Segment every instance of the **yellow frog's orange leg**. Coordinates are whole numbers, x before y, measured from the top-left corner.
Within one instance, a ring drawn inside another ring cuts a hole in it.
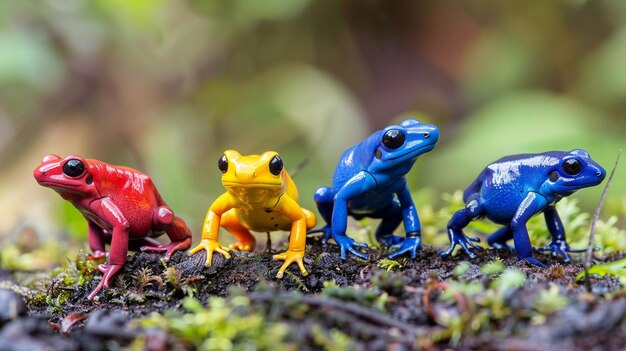
[[[236,240],[238,241],[228,246],[231,249],[242,251],[252,251],[255,246],[255,238],[251,235],[250,231],[241,224],[238,218],[235,210],[230,210],[223,215],[221,219],[220,225],[228,231]]]

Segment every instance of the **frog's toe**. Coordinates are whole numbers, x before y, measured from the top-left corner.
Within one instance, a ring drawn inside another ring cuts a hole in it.
[[[515,253],[515,248],[504,243],[494,242],[489,244],[491,247],[497,250],[504,250],[508,251],[512,253]]]
[[[406,238],[398,236],[391,234],[388,235],[382,236],[378,241],[384,245],[387,246],[395,246],[403,242]]]
[[[545,264],[534,258],[535,257],[529,256],[531,257],[521,258],[521,259],[526,261],[531,264],[542,268],[548,268]]]
[[[402,255],[409,253],[411,259],[416,258],[417,252],[421,246],[421,237],[409,237],[404,239],[402,243],[394,245],[393,248],[397,248],[398,250],[388,255],[388,258],[393,259]]]
[[[319,233],[323,233],[321,241],[323,245],[326,246],[328,242],[329,239],[332,238],[332,231],[331,227],[328,225],[316,230],[312,230],[307,232],[307,235]]]
[[[229,245],[229,248],[233,250],[242,251],[251,251],[254,249],[255,243],[245,242],[236,242],[234,243]]]

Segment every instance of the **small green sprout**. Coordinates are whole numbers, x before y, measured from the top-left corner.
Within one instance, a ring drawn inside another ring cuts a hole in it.
[[[457,278],[468,272],[471,268],[471,264],[465,261],[461,261],[454,269],[453,272],[454,277],[458,277]]]
[[[379,261],[378,266],[379,267],[383,269],[386,269],[387,273],[395,269],[399,269],[403,268],[406,263],[406,259],[402,259],[403,262],[398,261],[396,260],[384,258]]]
[[[540,291],[538,295],[533,300],[533,308],[538,314],[533,316],[532,321],[535,324],[541,324],[545,323],[547,317],[553,313],[566,307],[569,303],[569,299],[561,294],[558,286],[552,284],[549,289]]]
[[[483,265],[480,269],[482,272],[488,275],[494,275],[500,273],[504,270],[505,267],[503,263],[500,259],[496,259]]]
[[[510,289],[517,288],[524,286],[526,282],[526,278],[525,274],[517,269],[511,268],[507,268],[499,277],[492,282],[492,287],[503,291]]]

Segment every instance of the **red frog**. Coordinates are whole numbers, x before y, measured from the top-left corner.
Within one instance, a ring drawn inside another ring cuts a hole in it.
[[[73,155],[63,159],[56,155],[51,154],[44,157],[41,165],[34,170],[34,177],[40,185],[53,189],[64,199],[71,202],[83,215],[88,223],[88,241],[92,252],[90,259],[106,258],[105,243],[111,244],[108,263],[99,265],[98,269],[103,273],[103,278],[89,296],[91,301],[102,288],[108,288],[113,277],[125,265],[128,250],[140,250],[146,252],[165,252],[165,260],[168,261],[173,253],[179,250],[186,250],[192,244],[191,231],[180,217],[175,216],[173,212],[163,200],[152,181],[147,175],[135,170]],[[172,243],[163,246],[153,238],[162,235],[165,231]]]

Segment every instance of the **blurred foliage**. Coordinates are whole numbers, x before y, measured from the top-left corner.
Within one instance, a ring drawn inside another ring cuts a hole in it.
[[[251,307],[248,297],[241,296],[232,296],[227,299],[216,297],[210,297],[205,308],[200,301],[189,297],[184,299],[182,304],[186,312],[173,310],[167,311],[163,314],[153,312],[146,318],[140,321],[142,328],[158,328],[166,330],[170,334],[189,344],[193,345],[193,349],[206,351],[213,350],[218,351],[241,350],[294,350],[296,346],[285,341],[288,328],[285,323],[267,321],[263,314],[257,312]],[[145,346],[140,337],[130,349],[142,350]]]
[[[20,1],[0,0],[0,158],[5,166],[0,171],[0,235],[7,235],[20,224],[32,223],[49,238],[58,233],[81,237],[87,232],[79,214],[49,190],[37,187],[29,174],[45,153],[78,154],[140,169],[151,175],[167,201],[197,234],[209,204],[223,191],[215,163],[225,148],[253,154],[272,149],[279,150],[289,170],[304,161],[309,163],[295,175],[304,208],[314,209],[312,194],[318,186],[330,184],[332,171],[341,151],[365,137],[371,131],[411,115],[436,124],[443,130],[439,146],[419,160],[409,178],[424,225],[425,244],[444,245],[443,229],[452,210],[438,194],[466,187],[485,165],[506,154],[585,148],[604,166],[610,165],[618,148],[624,147],[626,75],[622,57],[626,51],[626,7],[621,0],[504,2],[443,0],[409,1],[212,0],[185,0],[66,0]],[[600,246],[622,248],[626,213],[626,177],[620,176],[623,164],[618,170],[603,216],[606,235],[599,237]],[[601,187],[580,191],[574,204],[588,210],[594,207]],[[580,243],[587,218],[570,218],[571,242]],[[477,221],[471,228],[488,233],[489,225]],[[368,228],[358,235],[373,236]]]

